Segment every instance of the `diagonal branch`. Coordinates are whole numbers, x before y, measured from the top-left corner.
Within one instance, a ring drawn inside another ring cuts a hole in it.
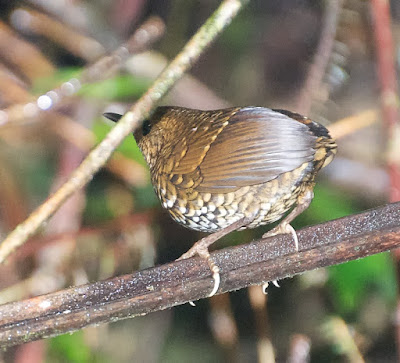
[[[22,125],[42,119],[37,116],[43,116],[43,113],[50,114],[49,111],[57,109],[78,92],[82,86],[100,81],[109,78],[119,70],[130,55],[139,53],[145,50],[160,38],[164,32],[164,23],[157,17],[150,17],[142,24],[137,28],[128,41],[123,44],[110,54],[103,55],[95,62],[85,67],[77,78],[72,78],[53,89],[33,99],[19,103],[15,103],[2,110],[0,122],[0,127],[9,126]],[[98,44],[94,39],[86,38],[90,42],[94,42]],[[101,53],[105,53],[105,49],[101,49]],[[75,43],[79,40],[74,39]]]
[[[26,300],[0,306],[0,347],[10,346],[78,330],[89,325],[113,321],[145,314],[164,309],[198,299],[207,297],[214,284],[208,265],[198,257],[186,259],[107,280],[71,288]],[[267,281],[281,279],[317,268],[340,263],[396,248],[400,243],[400,201],[358,214],[298,230],[300,252],[294,253],[289,235],[282,235],[215,252],[211,256],[220,268],[222,278],[219,293],[235,290]]]
[[[90,181],[95,173],[103,166],[117,146],[148,116],[157,103],[200,56],[203,52],[231,21],[241,8],[248,0],[224,0],[220,6],[191,39],[177,56],[166,68],[152,86],[132,107],[121,119],[96,148],[92,151],[72,174],[69,180],[40,206],[23,222],[16,227],[0,245],[0,263],[4,262],[8,256],[38,230],[43,223],[47,221],[72,194]]]

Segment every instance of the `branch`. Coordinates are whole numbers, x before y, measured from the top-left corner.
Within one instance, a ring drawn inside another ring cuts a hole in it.
[[[2,111],[2,117],[0,120],[0,126],[9,125],[20,125],[30,123],[38,120],[38,115],[42,115],[46,111],[48,115],[50,110],[55,109],[59,107],[78,92],[83,85],[94,83],[110,77],[118,72],[118,71],[131,54],[142,52],[161,37],[164,32],[164,23],[157,17],[150,17],[136,30],[127,42],[120,46],[110,54],[102,56],[98,61],[85,67],[78,78],[73,78],[61,84],[60,86],[45,93],[28,103],[18,104],[14,104],[3,110]],[[96,40],[90,38],[93,43]]]
[[[398,76],[396,71],[395,58],[395,49],[391,29],[390,6],[388,1],[371,0],[371,9],[374,22],[374,30],[377,64],[377,70],[381,91],[381,99],[384,124],[387,130],[388,144],[387,161],[390,179],[390,201],[400,201],[400,158],[399,154],[400,132],[400,112],[397,80]]]
[[[103,323],[146,314],[202,298],[207,297],[214,284],[208,265],[198,257],[186,259],[107,280],[80,286],[33,298],[0,306],[0,347],[10,346],[78,330],[89,325]],[[301,229],[298,233],[300,250],[294,253],[290,235],[279,235],[272,238],[259,240],[251,243],[214,252],[211,256],[221,270],[221,282],[219,293],[240,289],[255,284],[281,279],[314,269],[348,261],[396,248],[400,243],[400,201],[359,214]]]
[[[0,263],[4,262],[8,256],[38,230],[43,223],[47,221],[72,194],[90,181],[95,173],[103,166],[117,146],[139,125],[144,118],[148,117],[151,111],[160,100],[174,84],[190,67],[198,59],[201,54],[231,21],[241,8],[249,0],[225,0],[215,12],[191,39],[177,56],[162,73],[149,90],[140,98],[107,135],[97,147],[93,149],[77,169],[72,174],[68,181],[39,207],[23,222],[12,231],[0,246]]]
[[[323,27],[321,31],[321,35],[315,55],[303,87],[297,101],[296,112],[305,115],[309,114],[314,96],[320,91],[320,85],[330,58],[334,42],[339,15],[342,5],[343,0],[328,0],[325,8],[324,17],[322,21]]]
[[[11,17],[13,25],[19,30],[29,35],[43,36],[49,39],[55,43],[66,49],[72,54],[85,60],[91,62],[104,55],[105,51],[102,45],[96,40],[88,36],[82,34],[68,25],[63,23],[58,20],[43,13],[26,7],[20,7],[13,11]]]
[[[360,130],[369,126],[378,121],[379,115],[377,109],[368,109],[360,112],[354,115],[349,116],[341,119],[329,125],[328,129],[331,136],[336,140],[340,139],[353,134]]]

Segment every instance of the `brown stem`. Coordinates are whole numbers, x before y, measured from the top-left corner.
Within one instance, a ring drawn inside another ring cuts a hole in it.
[[[37,47],[22,39],[6,24],[0,21],[0,55],[1,59],[12,65],[16,69],[28,80],[31,82],[38,78],[51,75],[55,70],[55,68],[47,58]]]
[[[105,50],[101,44],[91,37],[86,36],[75,30],[71,27],[41,12],[26,8],[18,8],[12,12],[13,23],[17,25],[18,29],[30,34],[40,35],[49,39],[63,47],[76,56],[80,57],[87,61],[92,62],[104,54]]]
[[[377,121],[379,117],[378,111],[374,109],[369,109],[358,113],[354,115],[349,116],[339,120],[329,125],[328,129],[331,136],[336,140],[340,139],[353,134],[359,130],[367,127],[371,125]]]
[[[328,0],[327,3],[323,20],[323,27],[321,31],[321,35],[317,49],[306,79],[304,85],[298,98],[296,110],[298,113],[305,115],[309,114],[314,97],[319,90],[321,82],[330,58],[334,42],[339,14],[342,4],[342,0]]]
[[[157,17],[149,17],[134,33],[129,40],[110,54],[102,57],[97,61],[84,69],[78,78],[74,78],[61,84],[60,86],[40,96],[34,101],[27,104],[15,104],[3,110],[3,116],[0,120],[1,126],[12,124],[25,124],[38,119],[37,115],[44,111],[49,112],[47,111],[55,109],[64,103],[79,91],[83,85],[92,83],[109,78],[118,71],[129,56],[129,55],[143,51],[160,38],[164,31],[164,25],[161,19]],[[41,98],[48,101],[45,106],[39,102]],[[0,35],[1,33],[1,22],[0,24]],[[1,41],[0,43],[0,54],[1,52]]]
[[[89,325],[113,321],[145,314],[199,299],[207,297],[214,283],[207,263],[198,256],[189,259],[177,261],[131,274],[72,288],[26,300],[0,306],[0,346],[5,347],[78,330]],[[362,213],[298,230],[300,252],[294,252],[290,235],[279,235],[272,238],[259,240],[251,243],[214,252],[212,258],[220,268],[222,278],[219,293],[235,290],[252,285],[285,278],[310,270],[356,259],[398,247],[400,242],[400,201]]]

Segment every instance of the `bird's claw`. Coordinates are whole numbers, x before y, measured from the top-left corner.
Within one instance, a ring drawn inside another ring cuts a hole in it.
[[[269,282],[267,282],[262,285],[262,290],[263,294],[267,295],[267,289],[269,285]],[[273,285],[279,288],[280,286],[277,280],[273,280],[271,281]]]
[[[281,223],[279,225],[263,235],[262,237],[265,238],[271,237],[280,234],[291,234],[293,238],[296,251],[300,250],[299,249],[298,246],[299,246],[297,233],[296,232],[294,228],[288,223]]]
[[[195,256],[196,254],[207,261],[207,263],[213,275],[212,276],[214,281],[214,285],[213,288],[208,297],[211,297],[215,295],[220,285],[220,277],[219,268],[212,260],[209,252],[207,248],[200,245],[194,245],[194,246],[176,260],[180,260],[189,258]],[[195,305],[191,302],[190,301],[191,305]]]
[[[220,283],[220,277],[219,270],[218,266],[214,265],[214,269],[212,269],[213,275],[214,285],[212,290],[208,297],[210,297],[214,296],[218,290]]]

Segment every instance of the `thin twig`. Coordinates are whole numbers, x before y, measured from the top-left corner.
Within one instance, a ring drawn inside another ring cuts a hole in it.
[[[128,135],[139,125],[142,119],[148,116],[157,103],[173,85],[190,67],[199,57],[203,52],[231,21],[241,8],[249,0],[225,0],[215,12],[191,39],[177,56],[162,73],[152,86],[133,106],[95,149],[89,154],[64,185],[50,197],[39,207],[6,238],[0,246],[0,263],[4,262],[7,257],[39,229],[64,202],[71,195],[77,190],[84,186],[105,163],[115,149],[123,140]]]
[[[334,42],[339,14],[343,0],[327,0],[324,16],[322,22],[323,26],[318,46],[312,64],[310,68],[304,85],[298,98],[296,110],[298,113],[305,115],[309,114],[312,102],[316,93],[319,91],[321,82],[330,58]]]
[[[0,21],[0,58],[9,64],[31,82],[38,78],[48,76],[54,74],[55,68],[47,58],[37,47],[22,39],[6,24]]]
[[[359,130],[367,127],[375,123],[379,119],[379,114],[377,110],[373,109],[369,109],[354,115],[346,117],[335,122],[329,125],[328,129],[332,137],[336,140],[353,134]]]
[[[149,225],[153,218],[153,214],[150,210],[146,212],[123,216],[116,218],[111,221],[95,227],[84,227],[79,229],[79,231],[71,231],[38,237],[31,239],[29,244],[25,244],[13,257],[13,261],[16,262],[20,261],[38,252],[42,248],[49,245],[53,245],[64,239],[80,239],[80,243],[84,243],[89,238],[98,238],[112,232],[120,233],[131,228],[135,228],[140,225]]]
[[[40,114],[41,120],[45,121],[50,130],[52,131],[62,139],[68,142],[86,153],[90,151],[95,145],[96,138],[93,132],[64,114],[50,110]],[[128,184],[133,186],[144,185],[148,182],[148,170],[137,162],[124,156],[121,152],[116,151],[113,156],[106,165],[107,169],[119,177]],[[12,78],[3,71],[0,66],[0,94],[4,95],[6,93],[11,101],[16,99],[16,95],[19,102],[27,103],[33,100],[34,96],[24,89]],[[9,124],[0,128],[0,138],[7,142],[7,138],[2,132],[14,126]],[[7,208],[11,208],[11,203],[3,203]],[[17,221],[19,222],[24,218],[21,218]],[[2,93],[1,90],[7,90]]]
[[[71,25],[75,28],[78,29],[87,31],[89,27],[90,18],[87,14],[87,7],[84,7],[82,2],[78,1],[59,1],[37,0],[28,0],[28,2],[32,3],[35,7],[39,7],[45,10],[45,12],[53,15],[58,18],[62,19],[62,21]]]
[[[26,300],[0,306],[0,348],[78,330],[89,325],[103,323],[146,314],[188,302],[207,297],[213,286],[214,282],[207,263],[199,257],[194,257],[107,280],[71,288]],[[314,269],[340,263],[396,248],[400,245],[400,201],[368,211],[299,230],[299,252],[294,252],[290,235],[280,235],[212,253],[212,257],[221,270],[221,282],[219,293],[235,290],[268,281],[281,279]]]
[[[324,323],[323,329],[326,340],[327,338],[331,343],[332,345],[336,346],[338,351],[340,351],[343,357],[345,357],[346,361],[350,363],[364,363],[365,361],[354,339],[354,334],[346,323],[342,318],[334,317]]]
[[[26,8],[18,8],[13,11],[10,17],[14,27],[28,34],[33,34],[43,36],[58,44],[69,51],[70,53],[82,58],[89,62],[93,62],[105,53],[105,50],[101,44],[96,40],[90,37],[84,35],[80,32],[41,12]]]
[[[129,55],[143,51],[160,38],[164,31],[164,24],[160,18],[156,17],[149,17],[134,33],[129,40],[110,54],[102,57],[97,61],[84,69],[78,78],[73,78],[63,83],[58,87],[38,97],[33,101],[27,104],[15,104],[1,111],[0,126],[11,124],[23,124],[31,122],[38,119],[37,115],[44,111],[48,111],[54,109],[79,91],[83,85],[98,82],[104,79],[109,78],[116,73],[129,56]]]
[[[43,118],[51,130],[62,139],[67,141],[79,149],[85,152],[89,152],[95,145],[95,133],[66,116],[57,112],[49,111],[44,113],[43,114]],[[127,184],[135,186],[146,185],[148,181],[148,169],[132,159],[128,158],[118,151],[116,151],[105,167],[110,171],[122,179]]]

